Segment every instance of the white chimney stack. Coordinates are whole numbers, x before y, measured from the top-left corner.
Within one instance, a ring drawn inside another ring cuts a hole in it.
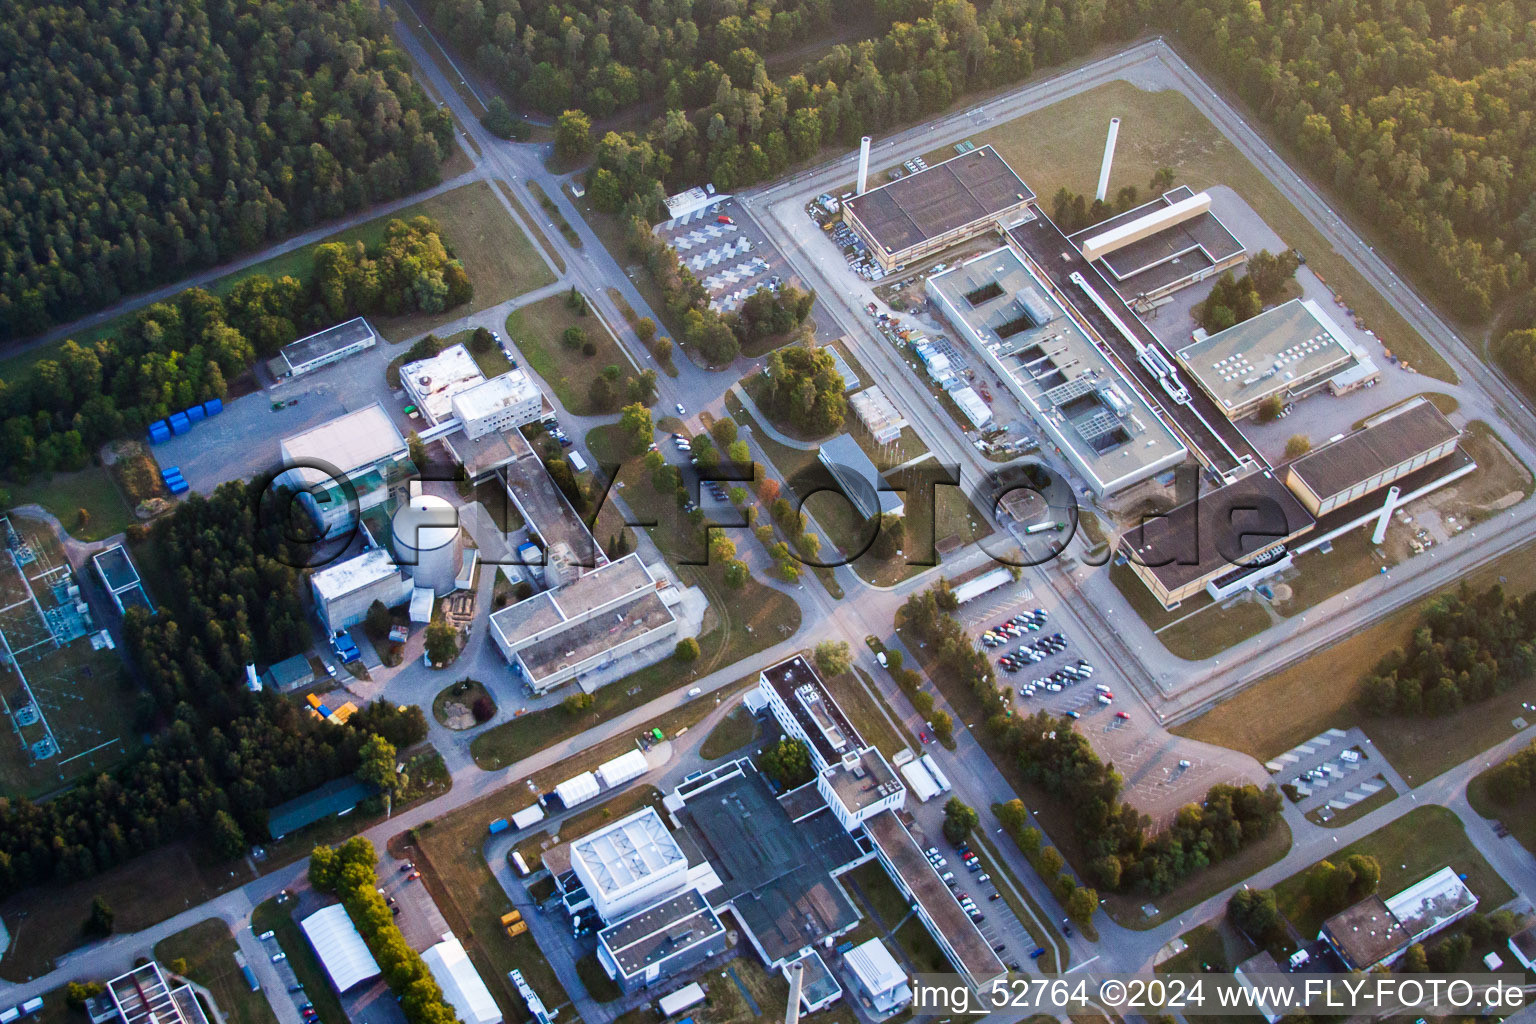
[[[790,965],[790,989],[786,1009],[785,1020],[786,1024],[798,1024],[800,1017],[800,1008],[804,966],[803,961],[797,961]],[[868,140],[866,137],[866,153]]]
[[[858,170],[856,195],[861,195],[865,193],[867,186],[871,141],[871,137],[865,135],[861,140]]]
[[[1120,118],[1111,118],[1096,193],[1096,199],[1102,201],[1106,199],[1115,147],[1120,123]]]

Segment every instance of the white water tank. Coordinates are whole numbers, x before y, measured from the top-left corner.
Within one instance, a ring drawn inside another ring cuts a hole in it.
[[[434,495],[416,494],[396,512],[392,524],[393,547],[397,561],[412,577],[417,587],[428,588],[438,597],[452,593],[463,563],[463,546],[457,511],[448,501]]]

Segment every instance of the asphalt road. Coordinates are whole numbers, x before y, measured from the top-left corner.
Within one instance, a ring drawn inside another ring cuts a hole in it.
[[[1032,573],[1035,591],[1094,664],[1116,666],[1155,712],[1182,714],[1400,606],[1535,537],[1536,516],[1523,505],[1387,575],[1362,585],[1210,662],[1194,666],[1172,659],[1112,597],[1093,588],[1103,573],[1074,573],[1060,566]],[[1467,413],[1506,425],[1516,453],[1531,463],[1536,424],[1499,379],[1425,306],[1418,306],[1403,283],[1249,127],[1158,40],[985,102],[986,122],[1010,118],[1130,72],[1167,74],[1375,283],[1405,297],[1403,312],[1436,343],[1462,376],[1486,393]],[[829,273],[784,226],[790,216],[804,222],[800,199],[850,177],[851,157],[797,175],[786,182],[744,197],[744,202],[822,299],[818,317],[848,333],[862,362],[883,377],[893,398],[938,457],[961,466],[965,479],[978,479],[990,468],[931,403],[890,347],[873,340],[859,310],[868,297],[851,285],[839,258]],[[561,281],[585,292],[642,365],[654,364],[630,332],[607,290],[616,287],[639,316],[656,316],[544,166],[548,147],[505,143],[486,134],[410,33],[401,39],[483,153],[472,172],[438,186],[435,193],[481,178],[507,182],[532,217],[544,215],[525,182],[538,181],[584,242],[574,249],[551,224],[545,234],[568,268]],[[895,609],[908,594],[934,581],[934,570],[883,591],[868,587],[846,568],[838,573],[849,597],[835,603],[811,580],[793,594],[804,614],[800,632],[766,651],[697,681],[706,690],[718,688],[828,636],[845,638],[857,652],[871,632],[899,648],[890,628]],[[54,972],[24,985],[0,985],[0,1001],[17,1001],[77,978],[100,976],[128,966],[162,937],[212,915],[240,925],[255,904],[302,879],[303,864],[289,866],[136,935],[123,935],[66,956]],[[459,759],[453,791],[367,832],[380,848],[392,834],[446,813],[684,701],[682,694],[667,694],[583,736],[540,752],[500,772],[486,773]],[[1339,831],[1297,827],[1296,844],[1282,865],[1306,865],[1340,842],[1402,813],[1420,799],[1440,798],[1467,818],[1462,788],[1486,760],[1483,755]],[[1221,895],[1179,920],[1148,931],[1129,931],[1102,920],[1097,948],[1076,935],[1071,942],[1075,964],[1098,955],[1103,966],[1140,967],[1189,923],[1220,907]],[[964,801],[980,809],[1014,796],[980,747],[962,728],[955,751],[935,753]],[[881,166],[975,133],[974,108],[886,139],[874,148]],[[693,412],[719,403],[724,387],[738,375],[707,372],[678,356],[679,377],[660,376],[662,407],[681,402]],[[1004,859],[1049,913],[1056,903],[1021,856],[1004,847]],[[165,294],[318,240],[304,236],[165,290]],[[1517,890],[1536,891],[1530,858],[1499,857]],[[916,714],[883,672],[875,677],[899,715],[912,725]],[[1189,700],[1168,701],[1158,681],[1172,671],[1189,681]],[[944,571],[952,574],[987,557],[974,546],[953,556]],[[318,237],[389,211],[387,206],[316,230]],[[163,297],[157,292],[95,315],[91,323]],[[1467,824],[1481,847],[1486,843],[1473,814]],[[54,332],[61,337],[87,324],[74,324]]]

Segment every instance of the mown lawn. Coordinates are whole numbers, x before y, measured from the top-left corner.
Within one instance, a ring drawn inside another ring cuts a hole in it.
[[[1480,905],[1490,911],[1510,900],[1515,894],[1467,838],[1463,825],[1452,810],[1437,805],[1422,805],[1357,841],[1336,851],[1326,859],[1337,865],[1357,853],[1374,857],[1382,869],[1378,892],[1387,898],[1448,865],[1464,876],[1468,887],[1479,897]],[[1274,887],[1281,912],[1305,936],[1315,935],[1324,919],[1341,908],[1312,906],[1306,891],[1306,876],[1308,868],[1293,875]]]
[[[132,513],[106,467],[93,465],[77,472],[60,472],[34,478],[26,483],[7,485],[12,505],[38,504],[58,519],[62,527],[77,539],[88,541],[100,540],[122,532],[135,521]],[[83,510],[87,514],[83,521],[80,514]]]
[[[274,1024],[276,1019],[269,1003],[261,992],[251,990],[235,960],[238,947],[227,924],[221,919],[213,918],[196,924],[161,941],[154,948],[155,959],[163,965],[182,959],[186,964],[185,976],[209,989],[227,1021],[236,1024]]]
[[[700,756],[707,760],[718,759],[739,750],[755,740],[760,733],[757,719],[743,706],[729,713],[709,734],[700,748]]]
[[[506,319],[505,335],[517,348],[529,367],[549,385],[566,410],[579,416],[602,412],[591,405],[588,390],[590,383],[608,364],[619,366],[624,377],[634,376],[636,370],[626,353],[622,350],[595,309],[589,309],[585,316],[568,306],[567,296],[562,293],[512,311]],[[569,348],[563,342],[564,331],[573,327],[581,329],[596,350],[592,356],[584,355],[581,347]]]

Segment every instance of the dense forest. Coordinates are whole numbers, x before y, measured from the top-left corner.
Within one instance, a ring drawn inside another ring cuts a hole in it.
[[[35,473],[83,468],[95,446],[193,404],[226,394],[229,381],[246,372],[255,358],[270,356],[301,335],[354,315],[437,312],[469,300],[473,289],[462,265],[447,251],[432,220],[418,216],[409,222],[391,221],[378,245],[325,243],[313,249],[313,272],[307,280],[252,275],[238,282],[224,299],[196,287],[139,311],[116,334],[89,345],[66,341],[56,358],[39,360],[14,381],[0,380],[0,475],[21,480]]]
[[[1185,806],[1169,826],[1153,834],[1149,819],[1123,800],[1123,779],[1114,766],[1100,760],[1086,736],[1072,728],[1071,721],[1041,712],[1028,718],[999,711],[986,721],[985,735],[995,755],[1014,759],[1022,776],[1056,798],[1072,822],[1094,884],[1106,890],[1136,890],[1155,894],[1167,892],[1185,877],[1227,857],[1267,835],[1281,815],[1283,799],[1274,787],[1214,785],[1202,803]],[[983,708],[1001,708],[994,669],[952,613],[959,606],[946,579],[910,597],[901,609],[901,627],[930,647],[943,670],[971,690]]]
[[[607,133],[597,141],[597,166],[614,176],[596,183],[609,208],[655,221],[664,191],[712,180],[721,189],[737,189],[775,176],[826,147],[852,147],[859,137],[936,114],[970,91],[1015,82],[1101,43],[1149,29],[1173,32],[1289,142],[1304,163],[1390,238],[1395,252],[1460,316],[1480,320],[1529,281],[1528,261],[1536,239],[1536,127],[1524,113],[1536,105],[1535,46],[1524,7],[1490,2],[1313,0],[1259,6],[1240,0],[1116,0],[1071,4],[1055,0],[876,0],[886,25],[873,39],[835,47],[795,73],[773,80],[763,59],[823,17],[819,8],[713,3],[689,10],[653,2],[646,28],[627,38],[613,28],[637,16],[623,5],[597,0],[552,5],[508,0],[436,0],[435,11],[476,64],[530,106],[551,113],[566,102],[600,116],[625,105],[621,93],[649,103],[660,95],[665,109],[640,132]],[[640,87],[616,91],[604,76],[614,74]],[[686,70],[675,60],[685,52],[695,57]]]
[[[493,77],[497,84],[533,109],[552,115],[573,106],[600,117],[644,99],[663,99],[668,109],[699,107],[713,98],[714,84],[706,64],[726,61],[741,48],[771,53],[830,27],[834,6],[830,0],[647,0],[635,3],[604,0],[427,0],[426,6],[435,27]]]
[[[272,662],[307,647],[309,635],[299,600],[300,575],[291,551],[284,558],[281,519],[257,515],[257,486],[232,481],[207,498],[192,495],[152,528],[153,563],[167,567],[167,582],[151,595],[163,602],[154,616],[135,608],[125,619],[126,651],[144,687],[135,727],[158,736],[148,748],[113,773],[96,776],[44,803],[0,798],[0,897],[37,882],[79,880],[170,842],[200,837],[220,856],[238,856],[249,842],[265,839],[267,809],[327,781],[356,771],[362,746],[374,734],[401,748],[426,737],[426,723],[418,707],[401,713],[392,702],[369,705],[342,727],[321,722],[278,696],[246,692],[244,665],[250,661]]]
[[[0,339],[28,335],[341,214],[436,184],[454,127],[411,79],[405,55],[389,43],[376,2],[343,3],[336,0],[143,0],[132,4],[95,0],[71,4],[0,0],[0,297]]]
[[[1457,592],[1430,601],[1407,645],[1386,653],[1363,683],[1365,709],[1376,714],[1425,715],[1446,714],[1500,693],[1536,671],[1536,598],[1509,598],[1498,585],[1476,593],[1464,584]]]

